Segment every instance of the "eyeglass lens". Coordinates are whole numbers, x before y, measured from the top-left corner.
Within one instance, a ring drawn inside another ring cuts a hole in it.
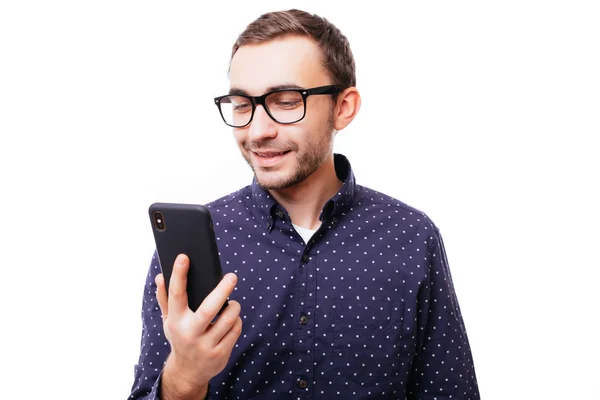
[[[298,91],[282,91],[273,93],[266,97],[265,104],[268,111],[275,120],[280,123],[292,123],[300,120],[304,116],[305,108],[303,97]],[[222,98],[220,102],[221,113],[227,124],[239,127],[247,125],[250,121],[252,117],[252,101],[246,97],[233,95]]]

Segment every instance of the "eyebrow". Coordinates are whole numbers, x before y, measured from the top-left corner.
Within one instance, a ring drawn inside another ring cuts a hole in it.
[[[304,87],[294,84],[290,83],[288,84],[284,84],[268,87],[264,93],[267,93],[279,90],[290,89],[304,89]],[[240,88],[232,87],[229,91],[228,95],[242,95],[249,96],[248,92],[247,91]]]

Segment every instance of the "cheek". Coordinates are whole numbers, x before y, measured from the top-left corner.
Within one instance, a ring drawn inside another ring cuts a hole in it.
[[[301,133],[296,136],[298,138],[298,142],[307,143],[313,143],[321,138],[323,134],[324,128],[326,121],[321,121],[319,117],[319,119],[312,119],[308,121]]]
[[[247,137],[247,133],[246,130],[238,129],[234,129],[233,131],[233,135],[235,140],[238,145],[238,146],[242,146],[245,142]]]
[[[325,101],[321,101],[312,108],[307,110],[307,115],[305,118],[307,126],[307,130],[313,138],[317,136],[320,138],[325,130],[329,129],[331,122],[330,120],[332,116],[331,104]],[[321,100],[326,100],[324,99],[318,99]]]

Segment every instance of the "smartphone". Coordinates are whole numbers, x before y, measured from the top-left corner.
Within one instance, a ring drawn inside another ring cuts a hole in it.
[[[223,277],[215,234],[214,233],[212,219],[208,208],[202,205],[169,203],[154,203],[149,208],[149,214],[151,222],[160,265],[164,278],[167,294],[174,264],[176,257],[182,253],[188,256],[190,263],[187,279],[187,286],[188,304],[191,310],[195,312],[208,294],[216,287]],[[220,313],[227,305],[227,300],[219,312]]]

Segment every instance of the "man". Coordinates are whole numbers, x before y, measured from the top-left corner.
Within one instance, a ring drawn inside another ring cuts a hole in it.
[[[296,10],[265,14],[249,25],[234,44],[230,68],[230,94],[214,98],[224,122],[231,126],[240,151],[256,175],[251,185],[210,204],[225,277],[196,311],[188,309],[185,289],[188,260],[183,254],[177,259],[167,295],[156,256],[151,263],[144,296],[141,355],[135,370],[131,399],[252,399],[480,399],[469,344],[449,272],[442,239],[435,225],[425,214],[397,200],[357,184],[347,158],[333,153],[334,135],[351,123],[362,103],[356,87],[354,61],[347,39],[328,20]],[[212,323],[222,304],[229,297],[229,307]]]

